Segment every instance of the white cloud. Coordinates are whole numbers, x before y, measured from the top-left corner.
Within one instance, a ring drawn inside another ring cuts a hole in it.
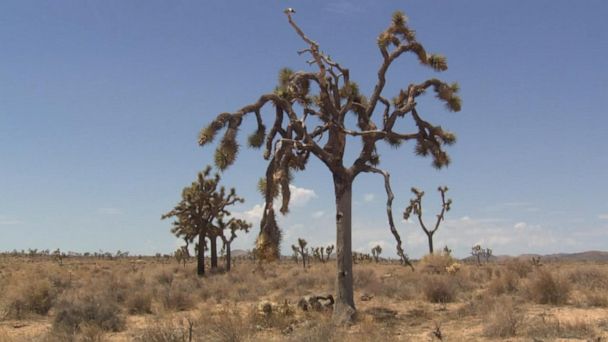
[[[368,193],[364,195],[364,201],[367,202],[371,202],[375,199],[375,195],[372,193]]]
[[[320,217],[324,216],[325,212],[323,211],[318,211],[314,212],[311,216],[313,217],[311,218],[317,219],[322,218]]]
[[[608,214],[602,214],[598,215],[598,218],[604,220],[608,220]]]
[[[23,221],[17,219],[13,219],[3,215],[0,215],[0,225],[18,225],[23,224]]]
[[[311,189],[302,188],[292,185],[289,186],[291,192],[290,205],[297,206],[303,206],[307,204],[311,199],[317,197],[316,193]]]
[[[370,241],[368,244],[368,246],[370,249],[373,248],[378,245],[384,250],[386,250],[386,248],[384,248],[388,245],[387,241],[383,240],[378,240],[374,241]]]
[[[111,207],[105,207],[101,208],[98,208],[97,211],[98,214],[107,215],[118,215],[122,214],[122,211],[120,209]]]
[[[245,220],[252,223],[260,221],[263,215],[263,212],[264,208],[262,204],[255,204],[252,208],[243,212],[234,211],[232,214],[234,217]]]
[[[528,225],[524,222],[517,222],[513,227],[517,230],[522,230],[526,228],[527,226]]]

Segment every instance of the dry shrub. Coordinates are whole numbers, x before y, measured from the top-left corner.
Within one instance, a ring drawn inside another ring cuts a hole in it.
[[[523,330],[525,335],[534,339],[547,338],[563,338],[584,339],[593,340],[597,336],[597,332],[595,326],[588,322],[582,320],[568,321],[561,321],[555,318],[550,318],[545,315],[541,315],[526,321],[526,324]]]
[[[192,294],[194,290],[188,283],[183,281],[179,282],[175,281],[170,285],[166,285],[161,288],[158,295],[159,295],[161,303],[165,309],[177,311],[183,311],[188,310],[194,307],[194,302]]]
[[[425,275],[421,284],[423,294],[428,301],[435,303],[445,303],[452,302],[455,298],[457,285],[454,277],[443,275]]]
[[[491,280],[488,286],[488,293],[494,295],[508,294],[516,292],[518,288],[519,282],[519,277],[515,272],[507,270],[499,273],[500,275]]]
[[[538,270],[528,282],[526,288],[528,297],[535,302],[541,304],[549,304],[558,305],[566,303],[568,299],[571,287],[569,283],[560,277],[556,276],[545,270]]]
[[[112,299],[100,294],[85,294],[78,296],[78,295],[62,298],[58,303],[56,307],[56,313],[53,324],[54,330],[71,332],[78,331],[82,331],[82,327],[95,326],[104,331],[121,331],[125,326],[125,321],[120,313],[120,309],[117,304],[112,301]]]
[[[288,341],[299,342],[306,342],[329,341],[335,341],[337,333],[336,328],[333,324],[330,319],[323,319],[319,318],[306,321],[291,334]]]
[[[602,290],[588,290],[583,292],[584,300],[586,305],[592,307],[608,307],[608,294]]]
[[[449,254],[442,252],[439,253],[427,254],[420,261],[418,267],[421,271],[425,273],[436,274],[442,274],[447,273],[446,269],[450,266],[455,263],[455,259],[452,258]]]
[[[608,290],[608,273],[607,271],[596,266],[581,266],[569,272],[566,277],[572,284],[580,288],[596,290]]]
[[[5,296],[5,300],[8,312],[8,316],[18,319],[22,319],[28,314],[34,313],[41,315],[46,315],[53,305],[57,296],[57,290],[53,288],[48,279],[31,277],[18,277],[14,283],[8,288]]]
[[[485,321],[483,331],[485,336],[492,337],[511,337],[516,335],[517,330],[520,326],[523,320],[523,314],[518,311],[512,298],[507,298],[503,297],[495,302],[490,312]]]
[[[205,341],[218,342],[234,342],[251,340],[251,336],[255,333],[254,327],[243,317],[242,317],[237,309],[233,310],[224,307],[219,313],[211,314],[201,313],[201,317],[196,324],[195,336]]]
[[[135,341],[140,342],[186,342],[189,340],[190,328],[188,324],[183,322],[180,324],[170,321],[157,321],[144,328],[134,339]]]
[[[150,292],[146,290],[132,290],[128,295],[125,301],[125,305],[127,310],[130,314],[145,314],[152,313],[152,308],[151,310],[152,302],[152,296]]]
[[[515,273],[521,278],[525,278],[532,271],[533,267],[529,262],[520,259],[514,258],[516,259],[511,259],[506,262],[505,265],[506,269]]]
[[[360,291],[374,294],[378,293],[383,286],[379,278],[373,269],[369,267],[356,267],[353,273],[353,278],[354,288]]]

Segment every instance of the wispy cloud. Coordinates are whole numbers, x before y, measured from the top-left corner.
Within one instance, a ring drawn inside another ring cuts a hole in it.
[[[367,202],[371,202],[375,199],[375,195],[372,193],[368,193],[364,195],[364,201]]]
[[[336,0],[332,1],[328,1],[325,7],[325,10],[332,13],[344,15],[351,14],[361,13],[365,10],[361,3],[352,1],[344,0]]]
[[[122,214],[122,210],[112,207],[103,207],[97,209],[97,213],[103,215],[118,215]]]
[[[3,215],[0,215],[0,225],[20,225],[24,223],[24,222],[18,219],[11,218]]]
[[[604,220],[608,220],[608,214],[602,214],[598,215],[598,218]]]
[[[317,197],[316,193],[312,189],[308,189],[299,187],[292,185],[289,186],[291,192],[290,205],[299,206],[303,206],[307,204],[310,200]]]
[[[318,219],[324,216],[325,212],[323,211],[318,211],[314,212],[311,216],[312,216],[312,218]]]

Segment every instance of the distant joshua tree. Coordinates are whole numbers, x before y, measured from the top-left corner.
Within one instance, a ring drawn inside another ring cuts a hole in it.
[[[380,262],[379,261],[379,257],[382,252],[382,247],[379,245],[377,245],[371,250],[372,254],[372,255],[376,263]]]
[[[329,261],[330,257],[334,250],[335,246],[332,244],[325,247],[326,261]]]
[[[442,147],[455,142],[455,135],[424,120],[417,106],[417,98],[431,89],[450,111],[461,111],[461,101],[457,94],[459,90],[457,83],[449,84],[435,78],[405,86],[391,100],[383,95],[388,68],[404,53],[412,53],[421,64],[437,71],[447,70],[446,58],[440,55],[427,53],[422,44],[416,40],[415,31],[408,27],[406,15],[396,11],[388,28],[379,35],[377,42],[381,60],[377,73],[377,81],[370,95],[364,96],[355,82],[351,81],[349,70],[333,60],[320,49],[319,45],[308,37],[293,20],[294,10],[285,10],[288,22],[307,46],[298,53],[310,56],[309,64],[315,66],[315,71],[293,71],[285,68],[280,71],[278,85],[274,91],[261,95],[258,100],[232,113],[226,112],[219,114],[199,135],[200,146],[210,143],[221,130],[225,132],[215,152],[215,163],[222,171],[235,162],[239,148],[237,134],[246,117],[256,118],[257,128],[248,139],[249,146],[258,148],[265,145],[264,158],[269,161],[264,182],[265,202],[260,231],[256,243],[261,258],[268,260],[279,260],[281,233],[276,221],[273,203],[280,193],[282,198],[281,213],[287,214],[291,195],[289,186],[294,172],[304,170],[311,155],[319,159],[328,169],[333,176],[336,207],[337,282],[334,320],[341,323],[351,321],[355,313],[352,264],[352,183],[360,173],[374,173],[383,176],[387,195],[387,213],[389,227],[397,242],[397,252],[403,263],[410,264],[404,251],[392,217],[392,194],[389,173],[379,168],[380,158],[376,143],[384,142],[396,148],[404,142],[415,141],[417,155],[433,157],[433,165],[438,168],[448,165],[450,159]],[[347,145],[353,147],[346,137],[359,137],[362,146],[353,164],[346,166],[344,158]],[[416,128],[413,132],[399,132],[397,127],[406,127],[405,123],[397,125],[397,120],[410,118]],[[267,105],[271,105],[272,124],[268,133],[263,119],[268,112]],[[354,121],[358,127],[352,128],[346,124]]]
[[[293,258],[296,264],[300,263],[299,262],[299,257],[298,257],[300,252],[299,249],[299,247],[295,245],[293,245],[291,246],[293,253]]]
[[[302,259],[302,263],[304,270],[306,267],[306,261],[308,254],[309,254],[307,249],[306,248],[307,244],[308,244],[306,240],[301,238],[298,238],[298,244],[296,245],[292,245],[292,250],[300,255]]]
[[[181,237],[191,242],[198,237],[197,260],[197,273],[200,277],[205,274],[204,252],[205,242],[205,238],[208,238],[213,230],[217,231],[217,220],[224,217],[228,217],[231,213],[226,209],[234,204],[245,202],[242,198],[237,196],[234,187],[227,192],[223,186],[219,187],[220,177],[218,173],[211,177],[211,167],[207,166],[204,171],[199,173],[196,181],[189,186],[184,188],[182,192],[182,199],[174,209],[162,216],[162,219],[173,217],[175,218],[172,231],[176,236]],[[217,238],[217,233],[212,234]]]
[[[182,263],[184,268],[185,268],[186,264],[190,257],[189,249],[188,247],[189,243],[187,239],[185,239],[186,245],[178,247],[176,251],[174,252],[174,256],[178,264]]]
[[[429,251],[432,255],[434,251],[433,244],[433,235],[438,230],[440,223],[444,220],[444,216],[447,211],[449,211],[452,203],[451,199],[445,199],[445,194],[448,190],[447,186],[439,187],[437,188],[441,195],[442,205],[441,210],[437,217],[434,227],[430,229],[426,226],[423,220],[422,199],[425,193],[413,187],[411,190],[415,197],[410,200],[410,205],[405,209],[403,217],[407,221],[412,213],[417,216],[419,222],[428,239]]]
[[[225,258],[226,270],[229,271],[231,270],[231,244],[237,236],[236,233],[239,231],[243,231],[247,233],[251,227],[251,224],[243,220],[234,218],[231,218],[225,223],[223,217],[220,217],[217,222],[217,226],[221,232],[219,236],[221,237],[223,243],[223,247],[225,251]],[[227,229],[230,233],[229,237],[224,234]]]
[[[52,253],[53,259],[53,260],[57,262],[59,265],[63,265],[63,255],[60,249],[58,248]]]

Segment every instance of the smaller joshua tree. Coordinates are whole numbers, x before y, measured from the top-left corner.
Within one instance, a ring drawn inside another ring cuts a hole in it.
[[[240,219],[232,218],[225,223],[222,216],[217,221],[217,226],[221,232],[219,235],[222,240],[225,251],[225,255],[226,271],[231,271],[231,244],[237,236],[236,233],[238,231],[243,231],[247,233],[251,227],[251,224],[245,221]],[[223,233],[226,229],[230,231],[230,237],[228,237]]]
[[[205,273],[204,251],[206,246],[205,238],[208,238],[212,243],[219,234],[217,224],[218,219],[230,216],[228,208],[238,203],[243,203],[244,199],[238,196],[233,188],[227,191],[225,187],[219,185],[221,177],[218,172],[211,176],[211,167],[207,166],[203,172],[199,172],[196,180],[190,186],[183,188],[181,201],[169,212],[163,215],[160,219],[175,218],[171,232],[177,236],[192,242],[198,238],[198,248],[196,248],[197,260],[197,274],[202,277]],[[214,256],[214,250],[212,245],[212,261]]]
[[[299,262],[299,257],[298,257],[300,252],[299,249],[299,247],[295,245],[293,245],[291,246],[293,253],[293,258],[296,264],[300,263]]]
[[[471,251],[471,255],[475,257],[478,265],[481,265],[481,257],[483,253],[483,248],[481,247],[482,246],[478,244],[474,246],[473,246]]]
[[[303,268],[305,269],[306,267],[306,259],[308,255],[308,249],[306,248],[307,244],[308,244],[306,240],[301,238],[298,238],[298,245],[292,245],[292,250],[293,248],[294,252],[299,253],[302,259]]]
[[[442,204],[442,208],[432,229],[427,228],[427,227],[423,220],[422,199],[425,193],[414,187],[411,188],[412,193],[416,196],[412,199],[411,198],[409,206],[405,209],[403,217],[407,221],[412,213],[417,216],[419,222],[428,239],[429,249],[429,253],[433,254],[433,236],[444,219],[445,212],[449,211],[452,203],[452,199],[446,199],[445,193],[449,190],[447,186],[440,187],[437,188],[441,195]]]
[[[376,245],[371,251],[375,262],[378,263],[379,261],[379,257],[382,252],[382,248],[380,245]]]
[[[176,251],[174,252],[174,256],[178,264],[182,264],[185,269],[186,264],[190,257],[189,248],[188,250],[189,243],[187,239],[184,239],[186,243],[186,245],[178,247]]]
[[[329,259],[335,247],[333,244],[325,247],[326,261],[329,261]]]
[[[54,261],[56,261],[60,266],[63,265],[63,255],[58,247],[52,254]]]

